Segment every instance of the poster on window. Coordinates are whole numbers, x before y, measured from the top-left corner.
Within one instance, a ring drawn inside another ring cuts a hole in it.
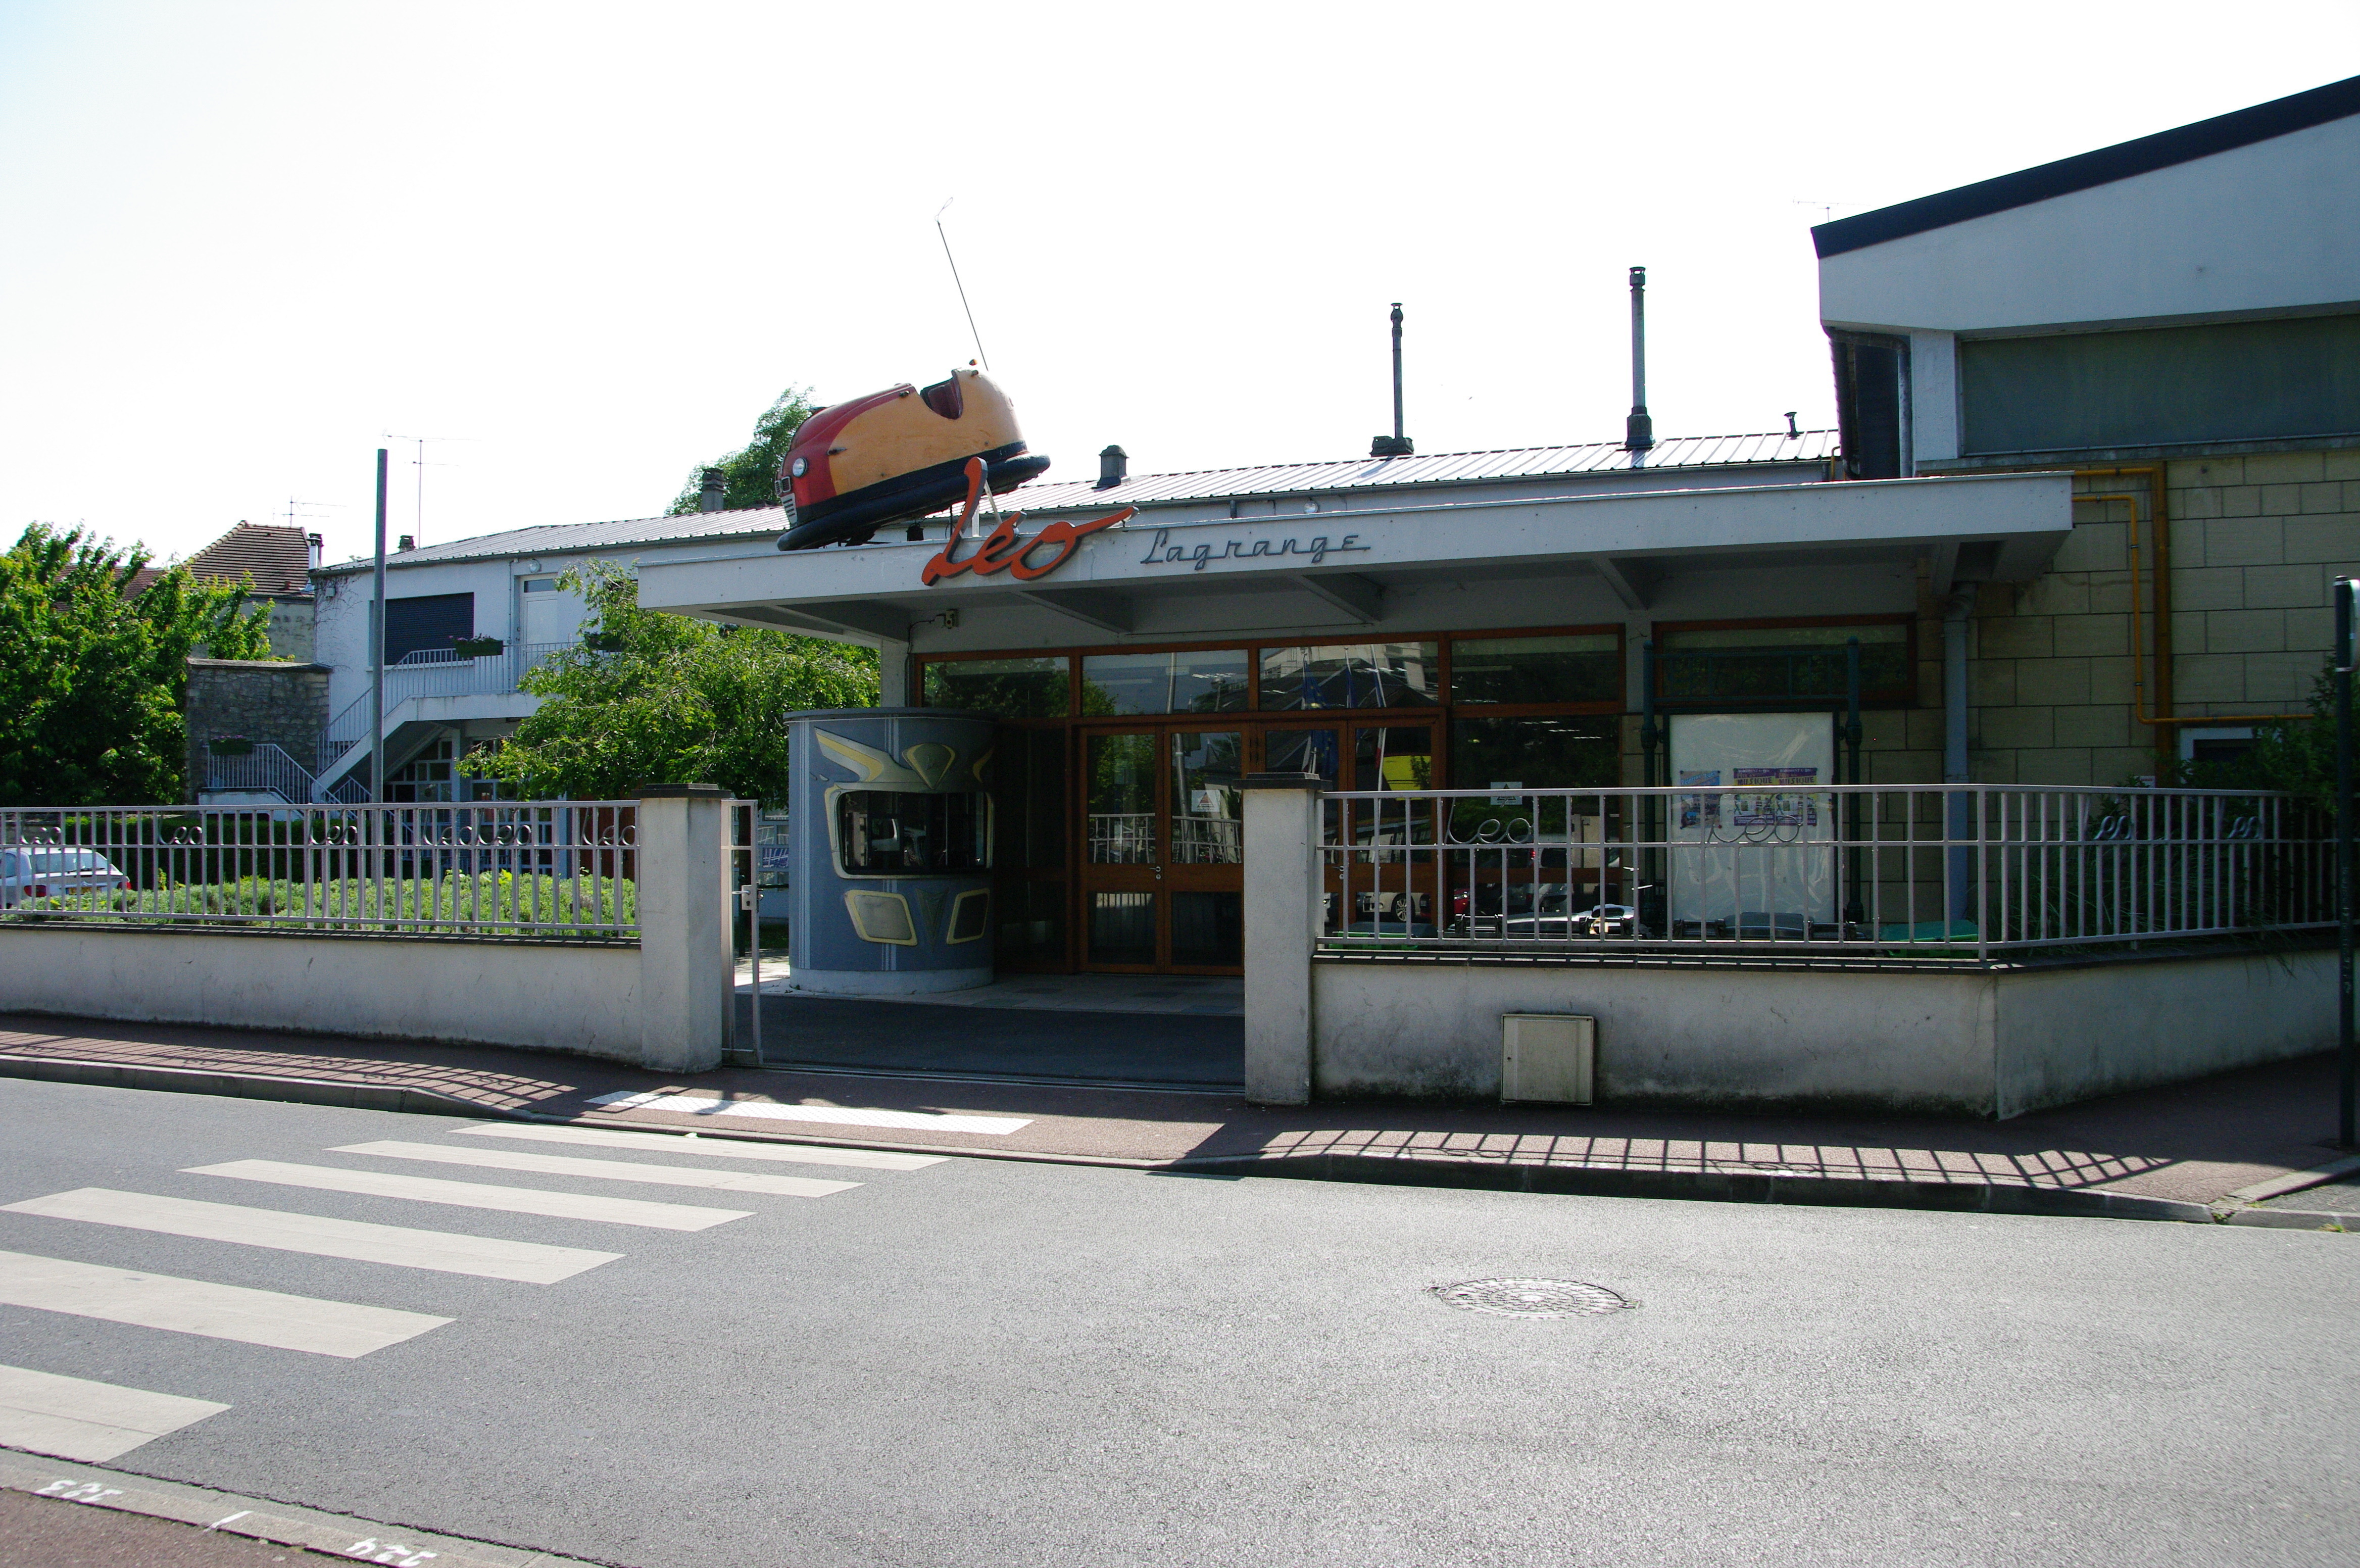
[[[1834,718],[1828,712],[1814,713],[1681,715],[1669,721],[1671,775],[1677,788],[1667,820],[1667,911],[1672,935],[1787,940],[1826,934],[1837,918],[1838,887],[1834,799],[1825,787],[1835,779]]]

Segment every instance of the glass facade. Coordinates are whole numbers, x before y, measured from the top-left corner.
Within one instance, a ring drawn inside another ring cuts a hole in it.
[[[1082,660],[1081,711],[1084,717],[1244,711],[1249,703],[1249,657],[1244,649],[1085,655]]]
[[[1545,704],[1623,701],[1621,637],[1612,632],[1503,638],[1462,638],[1452,641],[1450,697],[1453,704]]]
[[[1441,701],[1439,645],[1434,641],[1264,648],[1260,653],[1260,706],[1265,712],[1324,708],[1392,708],[1436,706]]]
[[[1907,698],[1912,688],[1909,626],[1897,622],[1865,622],[1847,624],[1658,629],[1655,639],[1658,699],[1686,704],[1752,704],[1799,701],[1842,701],[1848,689],[1848,642],[1856,638],[1860,642],[1861,688],[1864,699],[1889,701]]]
[[[929,707],[988,711],[1004,718],[1062,718],[1067,714],[1070,679],[1067,659],[1063,656],[930,662],[924,670],[924,702]]]

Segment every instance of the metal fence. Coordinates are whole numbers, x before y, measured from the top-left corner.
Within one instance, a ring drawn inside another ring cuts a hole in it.
[[[2183,940],[2200,941],[2324,931],[2334,926],[2333,849],[2327,820],[2286,795],[2214,791],[1968,785],[1942,786],[1694,787],[1330,793],[1323,795],[1319,873],[1326,890],[1323,951],[1425,950],[1465,956],[1662,954],[1890,965],[1989,963]]]
[[[636,800],[474,804],[0,809],[0,923],[47,922],[552,939],[630,940],[638,937]]]

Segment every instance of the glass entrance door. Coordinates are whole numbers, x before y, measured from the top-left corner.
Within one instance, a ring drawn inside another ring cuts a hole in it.
[[[1241,967],[1241,731],[1158,729],[1087,730],[1082,747],[1085,814],[1080,891],[1085,966],[1091,969],[1139,971],[1235,971]]]

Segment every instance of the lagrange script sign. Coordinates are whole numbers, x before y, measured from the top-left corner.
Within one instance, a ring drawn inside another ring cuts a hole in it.
[[[1126,508],[1101,518],[1081,522],[1053,521],[1030,539],[1020,539],[1014,529],[1022,512],[1009,512],[967,556],[956,558],[954,554],[975,516],[983,491],[984,466],[978,458],[967,463],[968,492],[960,516],[943,549],[922,568],[922,583],[928,587],[963,573],[986,577],[1005,570],[1017,580],[1032,580],[1050,575],[1073,555],[1084,537],[1129,520],[1137,509]],[[1037,559],[1035,552],[1054,548],[1055,552],[1044,560]]]

